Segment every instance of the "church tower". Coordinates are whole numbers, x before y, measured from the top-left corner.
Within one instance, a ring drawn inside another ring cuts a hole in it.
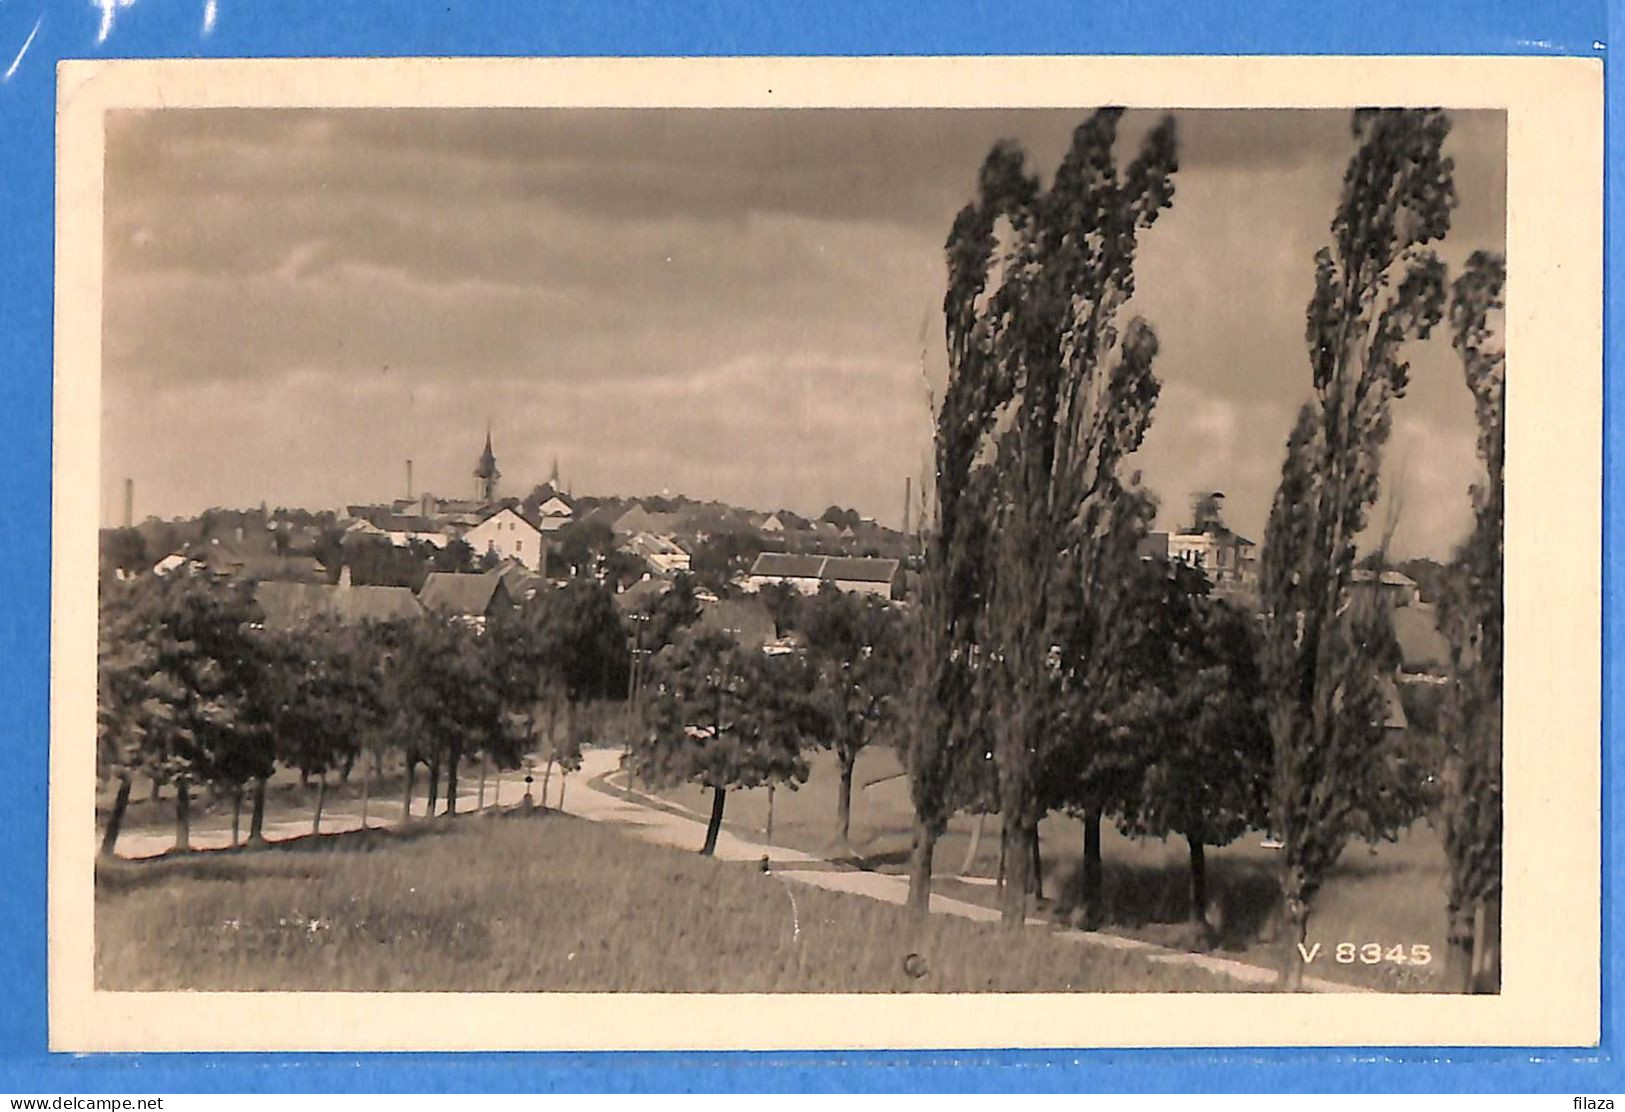
[[[501,476],[496,464],[492,443],[490,425],[488,421],[487,435],[484,448],[474,473],[477,483],[477,498],[487,503],[496,499],[497,483]]]

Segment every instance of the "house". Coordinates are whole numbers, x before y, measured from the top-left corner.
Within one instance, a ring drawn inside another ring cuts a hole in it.
[[[288,630],[298,629],[319,620],[334,621],[350,625],[415,618],[422,614],[424,610],[409,588],[380,586],[351,586],[345,574],[338,585],[273,581],[260,582],[255,589],[255,599],[264,615],[263,624],[267,629]]]
[[[392,515],[374,523],[394,546],[405,547],[415,542],[426,543],[438,548],[446,547],[450,539],[444,529],[434,521],[421,515]]]
[[[547,586],[546,580],[540,575],[515,560],[504,561],[497,570],[510,597],[517,602],[532,598]]]
[[[534,571],[543,571],[545,560],[544,542],[541,529],[512,506],[503,506],[489,513],[476,525],[463,534],[462,538],[479,557],[491,551],[504,559],[512,559]]]
[[[1210,580],[1216,584],[1232,581],[1250,580],[1256,576],[1256,543],[1222,526],[1208,527],[1199,532],[1177,532],[1166,535],[1168,558],[1186,563],[1204,571]]]
[[[1222,517],[1223,492],[1197,494],[1192,501],[1192,525],[1167,534],[1152,534],[1146,539],[1152,551],[1163,542],[1159,539],[1166,535],[1166,558],[1200,568],[1214,586],[1249,585],[1257,580],[1257,546],[1254,542],[1236,533],[1225,524]],[[1141,554],[1146,555],[1146,547],[1142,547]]]
[[[896,559],[811,555],[765,552],[758,556],[743,584],[745,591],[754,593],[770,583],[785,583],[804,594],[815,594],[827,582],[840,590],[871,594],[886,598],[900,598],[902,593],[902,575],[900,562]]]
[[[500,569],[482,573],[464,573],[430,572],[417,596],[424,609],[430,612],[458,617],[481,623],[493,614],[514,607],[515,601]]]
[[[281,555],[262,546],[212,538],[209,542],[192,545],[183,552],[169,553],[153,566],[154,573],[161,576],[185,565],[195,571],[244,579],[255,582],[274,581],[321,583],[327,579],[327,570],[315,557],[307,555]]]
[[[678,515],[669,513],[657,513],[646,510],[639,502],[634,504],[613,521],[612,530],[617,536],[628,537],[641,533],[645,533],[657,536],[669,536],[675,533],[679,527]]]
[[[538,525],[543,533],[554,532],[570,524],[574,518],[574,508],[565,498],[555,493],[538,507],[536,513]]]
[[[621,613],[625,614],[644,609],[668,589],[669,583],[665,580],[650,576],[632,584],[616,594],[613,599]]]
[[[680,571],[689,571],[691,567],[690,554],[671,537],[640,532],[628,539],[622,546],[623,550],[642,559],[656,574],[667,576],[673,575]]]
[[[1418,605],[1420,601],[1420,585],[1404,573],[1391,569],[1376,571],[1365,568],[1356,568],[1353,573],[1351,582],[1354,589],[1370,592],[1383,602],[1395,608],[1403,608]]]
[[[778,513],[770,514],[760,526],[760,531],[767,533],[783,533],[786,529],[786,525]]]

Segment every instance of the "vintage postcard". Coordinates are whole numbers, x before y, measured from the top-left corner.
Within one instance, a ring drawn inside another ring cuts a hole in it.
[[[704,1049],[1324,1045],[1591,1045],[1600,1031],[1601,64],[1572,58],[1161,58],[64,61],[59,70],[50,864],[50,1040],[53,1050]]]

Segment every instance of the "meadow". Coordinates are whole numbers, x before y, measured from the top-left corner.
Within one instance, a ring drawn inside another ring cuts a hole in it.
[[[1392,843],[1349,845],[1318,896],[1309,926],[1309,946],[1322,945],[1310,971],[1315,976],[1389,991],[1439,991],[1446,949],[1446,861],[1438,833],[1421,821]],[[1107,822],[1102,829],[1105,931],[1160,942],[1167,932],[1158,926],[1181,922],[1187,915],[1188,851],[1183,839],[1126,838]],[[1225,911],[1218,949],[1229,956],[1273,967],[1279,960],[1273,946],[1258,939],[1280,896],[1275,874],[1277,855],[1253,832],[1225,847],[1206,850],[1209,894]],[[875,745],[859,753],[854,779],[850,856],[862,868],[906,874],[913,833],[908,782],[892,748]],[[835,833],[837,769],[828,752],[810,753],[812,775],[798,790],[773,792],[773,843],[838,857]],[[1000,826],[996,814],[986,817],[977,853],[963,873],[975,820],[961,814],[952,821],[935,854],[934,892],[994,907]],[[1083,843],[1083,825],[1067,816],[1051,815],[1041,824],[1046,908],[1064,910],[1076,903]],[[726,824],[747,837],[765,838],[769,792],[759,788],[728,793]],[[1380,944],[1385,955],[1395,947],[1427,946],[1433,960],[1427,965],[1387,961],[1338,963],[1337,946]],[[708,813],[710,792],[690,784],[660,791],[660,797],[702,815]]]
[[[1155,962],[1147,955],[1084,945],[1062,933],[1032,930],[1007,935],[997,927],[940,915],[918,922],[902,908],[860,896],[822,890],[744,865],[650,844],[562,813],[519,810],[417,823],[402,832],[374,831],[300,838],[255,851],[221,850],[139,861],[106,861],[97,865],[95,977],[108,990],[875,992],[1239,991],[1242,985],[1201,970]]]

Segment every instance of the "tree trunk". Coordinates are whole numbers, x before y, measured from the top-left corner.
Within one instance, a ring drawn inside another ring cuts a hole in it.
[[[351,750],[345,754],[341,772],[341,784],[348,784],[353,768],[358,756],[358,750]]]
[[[1009,929],[1017,929],[1023,926],[1027,917],[1028,899],[1032,887],[1030,843],[1034,836],[1033,825],[1018,821],[1011,833],[1014,852],[1007,853],[1006,882],[1000,896],[1001,924]]]
[[[240,845],[240,825],[243,796],[243,787],[240,783],[233,786],[233,794],[232,798],[233,808],[231,846],[235,849]]]
[[[312,835],[320,835],[320,824],[325,802],[328,777],[325,768],[320,775],[318,782],[317,795],[313,816]]]
[[[411,820],[411,805],[415,784],[417,761],[409,757],[406,764],[405,788],[403,798],[402,817],[401,821],[403,826]]]
[[[1450,909],[1447,928],[1447,949],[1445,975],[1445,989],[1452,992],[1469,993],[1473,991],[1474,952],[1474,910],[1472,906]]]
[[[562,812],[564,808],[565,788],[567,784],[568,775],[568,771],[561,767],[561,778],[560,793],[558,801],[558,809]]]
[[[183,780],[176,782],[176,819],[175,852],[185,853],[190,851],[190,796],[189,785]]]
[[[1204,921],[1207,904],[1205,857],[1205,846],[1200,836],[1187,835],[1190,867],[1190,917],[1195,923]]]
[[[1499,993],[1501,980],[1500,959],[1501,912],[1499,897],[1478,902],[1474,918],[1472,977],[1471,992],[1493,994]]]
[[[773,839],[773,830],[775,795],[775,785],[770,783],[767,787],[767,804],[766,825],[764,833],[766,842],[771,846]]]
[[[995,892],[1001,901],[1006,882],[1006,872],[1008,841],[1008,827],[1001,814],[999,854],[995,880]]]
[[[477,809],[483,811],[485,807],[486,786],[488,774],[488,753],[482,748],[480,763],[480,775],[478,787]]]
[[[1306,964],[1302,948],[1307,938],[1308,906],[1300,901],[1287,898],[1282,909],[1282,976],[1277,986],[1284,992],[1302,992]]]
[[[131,776],[126,772],[120,776],[119,787],[104,833],[100,850],[102,857],[113,858],[116,843],[127,807],[132,785]]]
[[[150,782],[150,801],[155,804],[160,800],[161,794],[161,785],[156,779]]]
[[[449,816],[456,816],[457,810],[458,779],[460,759],[460,755],[454,755],[448,760],[447,775],[446,806],[445,813]]]
[[[928,913],[932,884],[934,851],[937,839],[936,833],[924,822],[916,820],[914,843],[911,858],[907,907],[921,917]]]
[[[250,845],[261,846],[265,844],[263,829],[267,788],[267,778],[263,776],[256,780],[248,841]]]
[[[370,785],[378,764],[378,758],[375,751],[372,761],[364,765],[363,772],[360,824],[363,831],[369,829],[369,817]]]
[[[1043,901],[1043,879],[1040,837],[1038,823],[1032,828],[1031,847],[1032,888],[1036,900]]]
[[[725,800],[725,788],[719,786],[713,788],[712,808],[704,844],[700,851],[702,855],[709,856],[713,855],[722,823]]]
[[[1102,923],[1104,916],[1103,883],[1103,870],[1101,852],[1101,831],[1102,815],[1098,809],[1088,809],[1084,816],[1084,848],[1080,899],[1085,915],[1085,927],[1095,929]]]
[[[849,845],[852,785],[855,765],[855,754],[844,752],[838,754],[840,769],[840,781],[837,805],[837,843],[844,851]]]
[[[968,848],[962,865],[959,871],[960,876],[968,875],[973,868],[978,855],[986,816],[984,812],[975,815],[973,828]]]
[[[554,761],[551,751],[549,757],[544,769],[544,774],[541,792],[541,800],[543,809],[546,809],[547,805],[551,771]]]
[[[437,809],[439,798],[439,786],[440,770],[438,758],[428,763],[429,781],[426,817],[434,817]]]

